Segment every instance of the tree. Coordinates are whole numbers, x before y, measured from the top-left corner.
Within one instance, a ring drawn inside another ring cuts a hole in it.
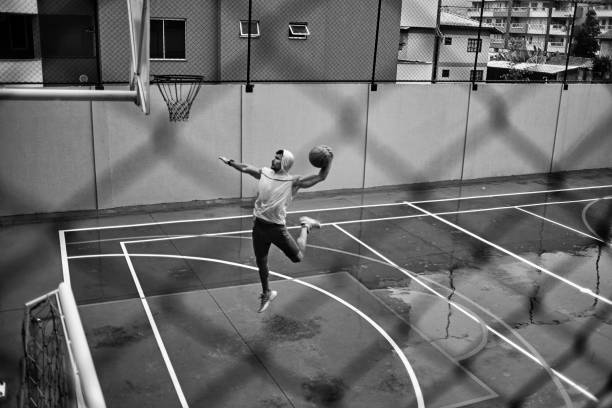
[[[576,28],[573,44],[573,56],[589,58],[595,57],[599,48],[599,44],[596,37],[600,34],[600,29],[596,17],[596,12],[590,8],[587,13],[584,24]]]

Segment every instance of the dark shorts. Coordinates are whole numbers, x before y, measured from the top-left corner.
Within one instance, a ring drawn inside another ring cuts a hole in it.
[[[272,243],[276,246],[290,259],[294,262],[300,262],[299,255],[300,251],[295,241],[288,232],[286,226],[267,222],[258,218],[255,218],[252,232],[253,246],[256,258],[260,259],[267,256]]]

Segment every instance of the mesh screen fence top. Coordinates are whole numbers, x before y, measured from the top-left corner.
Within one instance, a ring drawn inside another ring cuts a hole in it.
[[[612,48],[612,21],[608,2],[554,2],[441,0],[440,4],[430,0],[334,0],[311,2],[292,0],[258,0],[235,2],[167,0],[151,2],[151,75],[192,74],[205,76],[207,82],[311,82],[505,81],[610,81]],[[103,83],[128,83],[130,74],[130,44],[126,5],[124,1],[50,0],[39,4],[14,2],[0,4],[0,38],[10,38],[0,44],[0,84],[91,85]],[[243,30],[248,25],[258,32],[250,37]]]

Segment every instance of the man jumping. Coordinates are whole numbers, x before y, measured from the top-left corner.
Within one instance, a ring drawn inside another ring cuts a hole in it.
[[[282,149],[276,152],[270,167],[257,168],[249,164],[239,163],[224,157],[219,157],[223,162],[239,171],[250,175],[259,180],[258,185],[258,192],[253,211],[254,219],[252,234],[253,246],[262,287],[261,304],[258,312],[263,312],[277,295],[277,291],[270,290],[269,283],[268,255],[271,244],[275,245],[290,259],[296,263],[302,260],[306,250],[307,236],[311,230],[320,228],[320,221],[307,217],[300,217],[301,230],[296,242],[286,229],[286,216],[287,208],[300,188],[309,188],[326,179],[330,171],[333,154],[331,156],[328,165],[320,169],[319,173],[307,176],[299,176],[288,174],[294,162],[293,154],[288,150]]]

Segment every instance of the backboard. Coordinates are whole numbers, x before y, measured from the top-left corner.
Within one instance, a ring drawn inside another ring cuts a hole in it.
[[[150,112],[150,61],[149,55],[150,53],[150,8],[149,0],[127,0],[130,29],[131,61],[130,90],[135,90],[137,94],[136,103],[146,115]]]

